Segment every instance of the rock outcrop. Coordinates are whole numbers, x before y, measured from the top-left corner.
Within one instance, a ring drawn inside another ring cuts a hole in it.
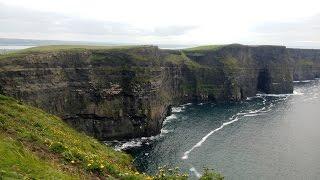
[[[170,112],[171,106],[176,104],[194,101],[238,101],[254,95],[258,92],[269,93],[292,93],[293,89],[292,78],[293,70],[287,49],[280,46],[245,46],[236,44],[232,45],[204,48],[198,48],[182,50],[161,50],[154,46],[143,46],[120,48],[75,48],[43,51],[36,48],[32,50],[10,55],[0,56],[0,90],[3,94],[15,97],[63,118],[69,124],[75,128],[101,140],[130,138],[155,135],[160,132],[163,120]]]
[[[290,59],[293,63],[294,71],[293,77],[295,81],[310,80],[314,79],[315,78],[320,78],[320,50],[316,49],[288,49]]]

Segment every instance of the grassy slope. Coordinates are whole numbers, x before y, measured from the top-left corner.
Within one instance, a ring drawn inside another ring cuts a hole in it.
[[[7,53],[2,55],[0,53],[0,60],[2,59],[19,57],[23,57],[30,54],[44,53],[49,52],[68,51],[75,51],[94,50],[123,50],[135,48],[140,48],[149,47],[151,46],[146,45],[118,46],[98,46],[78,45],[50,45],[48,46],[40,46],[19,50],[15,51],[11,51]]]
[[[184,49],[183,50],[183,51],[187,52],[191,52],[206,51],[214,51],[219,49],[225,46],[228,46],[226,45],[208,45],[204,46],[201,46],[195,47]]]
[[[9,178],[29,178],[46,179],[55,177],[61,179],[85,179],[97,177],[146,179],[146,176],[138,174],[134,169],[129,155],[116,151],[83,134],[77,132],[68,126],[59,118],[44,112],[36,108],[25,105],[11,98],[0,95],[0,177]]]

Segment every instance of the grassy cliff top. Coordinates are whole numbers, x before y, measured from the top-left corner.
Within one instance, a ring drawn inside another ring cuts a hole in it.
[[[96,178],[145,179],[147,176],[139,174],[132,165],[132,160],[130,156],[122,152],[118,152],[94,139],[72,129],[59,118],[55,116],[48,114],[41,110],[21,103],[11,98],[1,95],[0,97],[0,178],[26,179],[89,179]]]
[[[48,52],[52,51],[71,50],[76,50],[74,49],[83,50],[101,50],[120,49],[127,49],[138,48],[151,47],[153,46],[145,45],[136,45],[118,46],[99,46],[81,45],[51,45],[47,46],[39,46],[25,49],[20,51],[21,52]]]
[[[183,51],[190,52],[205,51],[213,51],[218,50],[223,47],[228,46],[226,45],[203,45],[205,46],[200,46],[184,49],[183,50]]]
[[[88,50],[97,50],[101,51],[108,50],[128,50],[132,49],[149,48],[154,47],[156,46],[148,45],[138,45],[118,46],[100,46],[80,45],[50,45],[46,46],[40,46],[19,50],[15,51],[11,51],[5,54],[1,55],[0,56],[0,60],[10,58],[21,57],[32,54],[47,53],[59,52],[72,51],[78,52]]]

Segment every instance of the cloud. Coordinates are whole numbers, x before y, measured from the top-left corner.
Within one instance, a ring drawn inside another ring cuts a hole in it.
[[[146,29],[134,26],[130,24],[126,23],[88,19],[81,18],[54,13],[42,12],[29,10],[27,9],[4,5],[0,3],[0,35],[11,34],[28,35],[28,37],[36,36],[40,34],[43,36],[52,37],[52,36],[57,37],[61,36],[61,38],[67,34],[75,34],[86,40],[91,37],[99,38],[113,38],[114,40],[127,38],[128,41],[137,39],[148,36],[160,39],[163,38],[173,36],[180,36],[195,28],[194,26],[165,26]]]
[[[190,31],[197,28],[196,26],[170,26],[166,27],[158,27],[154,29],[153,34],[159,36],[177,36],[185,34]]]
[[[270,22],[259,24],[251,29],[259,37],[273,43],[277,43],[286,42],[287,46],[298,47],[320,47],[320,14],[314,16],[306,18],[296,19],[295,21],[287,22]]]

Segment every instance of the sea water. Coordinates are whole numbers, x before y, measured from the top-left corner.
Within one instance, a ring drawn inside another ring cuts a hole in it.
[[[160,135],[132,140],[124,142],[119,142],[115,145],[117,150],[125,150],[134,156],[134,161],[139,170],[152,174],[157,172],[158,166],[180,167],[182,171],[189,173],[191,179],[197,179],[201,174],[204,167],[211,168],[220,173],[227,179],[310,179],[320,179],[320,80],[295,82],[293,94],[258,94],[241,102],[218,104],[211,103],[187,104],[173,108],[173,114],[166,118]]]

